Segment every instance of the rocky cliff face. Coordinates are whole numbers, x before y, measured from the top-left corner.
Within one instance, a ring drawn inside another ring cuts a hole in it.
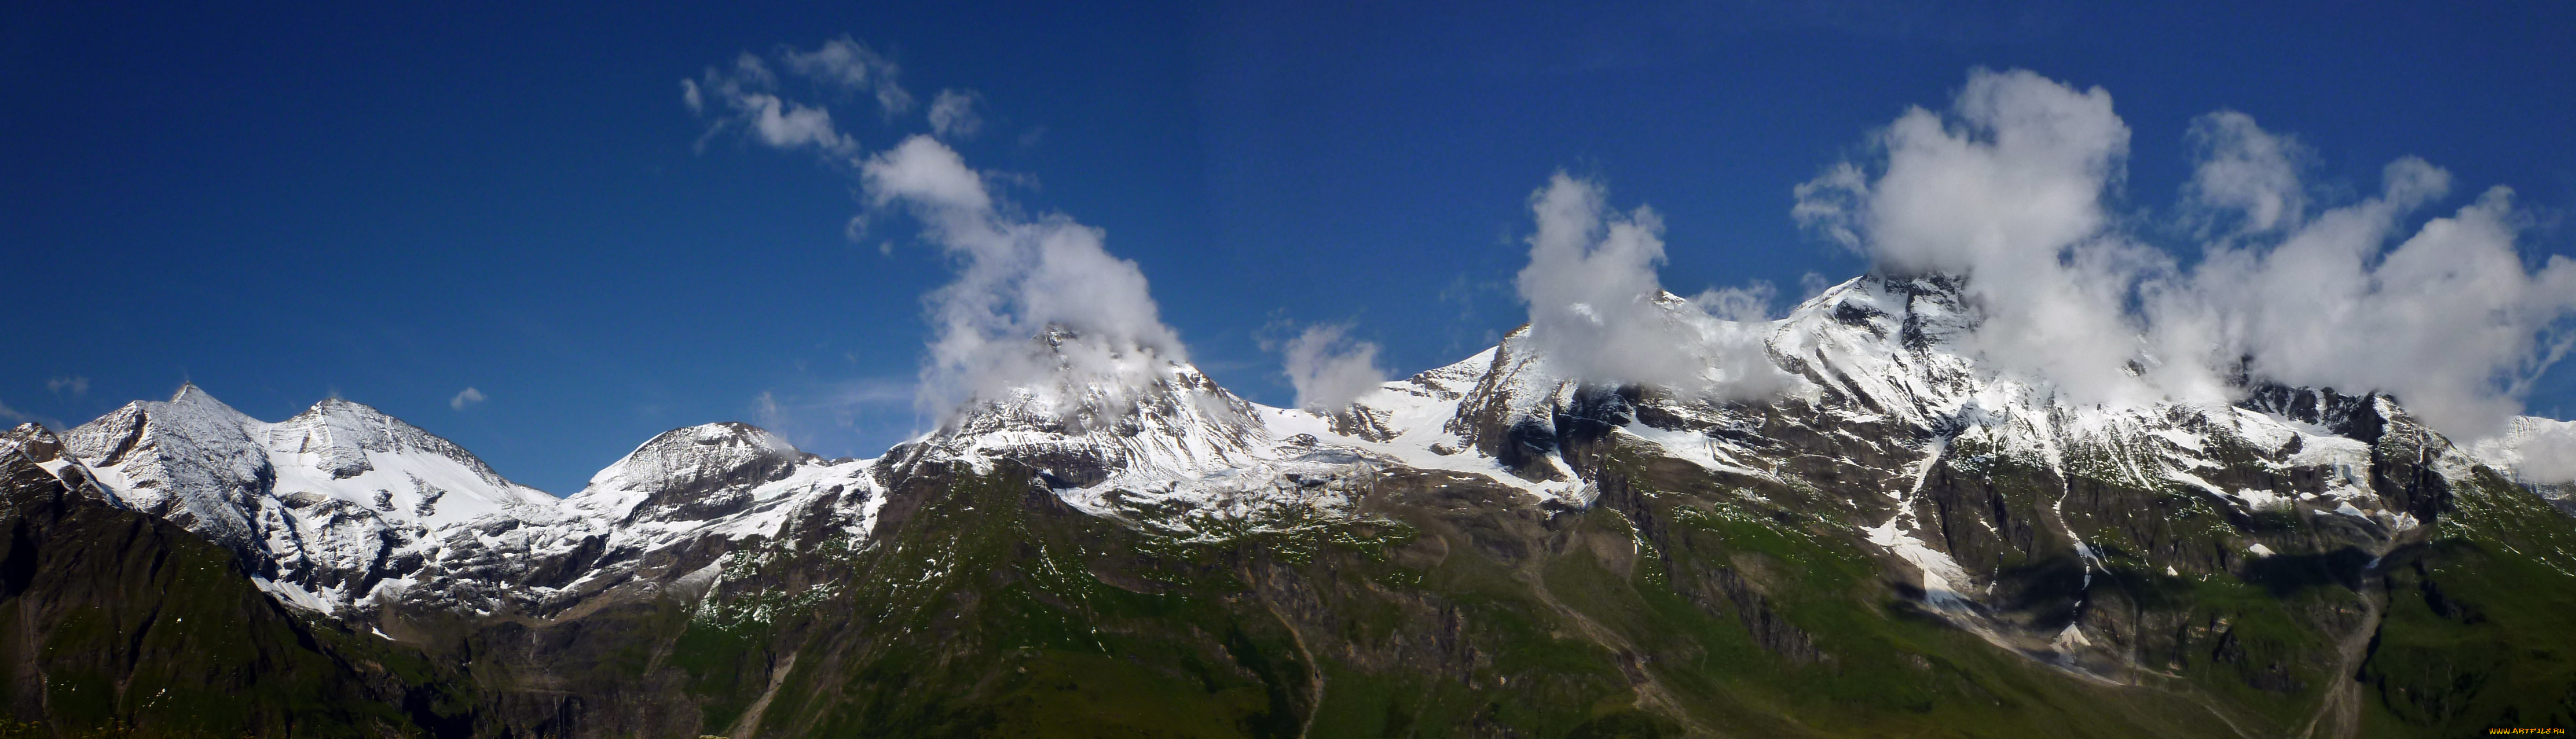
[[[1334,414],[1270,408],[1238,399],[1187,365],[1136,355],[1115,388],[1076,378],[983,400],[953,423],[871,460],[821,460],[749,425],[711,424],[661,434],[560,502],[506,482],[451,444],[356,404],[332,401],[278,425],[246,418],[190,387],[168,403],[137,403],[67,434],[34,486],[88,489],[97,505],[180,526],[222,547],[310,629],[353,634],[437,668],[410,679],[450,701],[407,719],[490,736],[1031,734],[1051,730],[1182,735],[1852,735],[1946,731],[1980,735],[2238,736],[2406,734],[2576,720],[2576,640],[2555,625],[2576,594],[2576,544],[2563,513],[2507,476],[2518,457],[2454,447],[2384,396],[2252,384],[2235,404],[2078,405],[2045,383],[1993,369],[1956,342],[1977,318],[1948,279],[1872,277],[1834,287],[1768,327],[1769,362],[1797,380],[1786,394],[1738,401],[1564,379],[1524,331],[1465,361],[1391,384]]]

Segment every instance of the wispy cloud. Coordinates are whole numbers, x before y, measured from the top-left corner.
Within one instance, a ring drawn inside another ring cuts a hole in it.
[[[893,61],[845,35],[828,41],[813,51],[801,51],[782,46],[775,54],[791,72],[846,93],[862,93],[871,95],[887,118],[909,111],[915,100],[899,83],[900,68]]]
[[[47,391],[57,394],[67,393],[75,397],[84,396],[90,388],[90,379],[82,375],[53,377],[46,382]]]
[[[467,387],[453,396],[449,403],[453,410],[461,411],[467,406],[485,401],[487,397],[484,393],[473,387]]]
[[[827,438],[843,438],[892,417],[903,423],[913,419],[907,411],[916,397],[915,381],[910,378],[884,378],[870,377],[836,381],[793,388],[765,390],[754,397],[750,406],[755,424],[785,437],[801,446],[811,446]]]
[[[36,423],[54,430],[64,430],[70,428],[57,419],[25,412],[10,407],[4,403],[0,403],[0,420],[5,420],[17,423]]]
[[[791,150],[809,149],[836,156],[850,156],[860,151],[855,138],[837,128],[827,104],[794,100],[783,94],[779,70],[820,87],[825,94],[863,94],[872,98],[888,121],[912,108],[914,98],[898,84],[899,69],[894,62],[845,35],[808,51],[782,46],[766,56],[743,52],[728,66],[709,66],[698,78],[681,80],[683,103],[694,113],[715,118],[709,136],[732,128],[769,147]]]
[[[972,90],[962,91],[952,89],[941,91],[934,99],[927,114],[927,119],[935,135],[943,139],[959,140],[974,138],[979,132],[984,123],[974,107],[982,96]]]
[[[761,144],[780,149],[813,148],[827,153],[844,154],[857,150],[856,140],[836,130],[830,112],[825,108],[787,100],[776,94],[777,77],[760,57],[744,52],[729,68],[709,67],[698,80],[681,80],[684,103],[695,113],[717,117],[709,136],[730,129],[739,129]]]
[[[2195,118],[2187,135],[2197,161],[2194,176],[2183,188],[2183,216],[2201,238],[2228,238],[2257,234],[2276,234],[2294,227],[2306,216],[2307,199],[2297,169],[2312,156],[2294,137],[2264,132],[2250,115],[2224,109]]]

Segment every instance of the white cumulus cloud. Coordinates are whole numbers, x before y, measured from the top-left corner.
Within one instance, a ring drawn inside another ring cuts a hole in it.
[[[468,387],[453,396],[449,403],[452,409],[460,411],[468,405],[479,403],[488,398],[484,393],[473,387]]]
[[[1388,373],[1375,362],[1380,347],[1374,343],[1349,338],[1346,325],[1320,324],[1308,327],[1282,347],[1285,369],[1296,395],[1295,404],[1300,408],[1322,411],[1339,410],[1384,383]]]
[[[2238,370],[2286,384],[2388,392],[2439,430],[2467,440],[2493,434],[2517,411],[2530,381],[2566,351],[2565,319],[2576,312],[2576,264],[2557,256],[2530,270],[2515,248],[2520,222],[2505,188],[2493,188],[2457,211],[2408,230],[2408,216],[2449,193],[2449,173],[2411,156],[2387,165],[2379,195],[2321,210],[2300,172],[2311,154],[2293,138],[2263,131],[2248,114],[2224,110],[2197,119],[2187,134],[2198,159],[2176,218],[2199,238],[2202,259],[2187,269],[2142,233],[2149,226],[2112,216],[2131,134],[2102,88],[2080,89],[2031,73],[1978,70],[1946,113],[1910,109],[1873,140],[1879,155],[1858,163],[1842,163],[1798,188],[1793,215],[1817,234],[1869,256],[1882,272],[1959,274],[1984,321],[1965,343],[1996,366],[2050,381],[2075,402],[2123,402],[2163,398],[2210,401],[2234,392],[2222,378]]]
[[[2553,256],[2536,271],[2528,270],[2515,246],[2519,230],[2508,188],[2491,188],[2469,204],[2406,233],[2404,217],[2444,195],[2450,176],[2417,158],[2389,164],[2380,196],[2321,212],[2275,238],[2240,247],[2213,245],[2185,287],[2157,303],[2159,326],[2195,337],[2216,350],[2212,362],[2242,356],[2256,375],[2291,384],[2389,392],[2427,422],[2449,434],[2469,440],[2499,433],[2505,421],[2518,413],[2529,383],[2567,350],[2563,321],[2576,309],[2576,262]]]
[[[2169,259],[2114,232],[2103,202],[2107,187],[2122,176],[2130,134],[2101,88],[2080,91],[2025,71],[1998,73],[1978,70],[1945,114],[1917,107],[1904,113],[1872,142],[1884,154],[1868,168],[1845,163],[1800,188],[1795,215],[1811,228],[1862,251],[1886,272],[1964,274],[1968,298],[1983,311],[1984,324],[1965,347],[2006,370],[2051,378],[2078,403],[2140,401],[2154,394],[2125,370],[2141,352],[2140,328],[2124,307],[2131,288],[2142,278],[2168,269]]]
[[[2261,129],[2252,117],[2241,112],[2221,110],[2195,119],[2187,135],[2198,160],[2194,177],[2184,188],[2185,217],[2200,221],[2199,230],[2205,237],[2219,231],[2219,220],[2234,215],[2233,235],[2271,233],[2299,225],[2307,202],[2296,168],[2309,154],[2293,137],[2274,135]]]
[[[2515,461],[2513,472],[2521,481],[2546,485],[2576,483],[2576,421],[2563,421],[2524,416],[2514,419],[2507,434],[2495,445],[2488,447],[2489,452],[2500,450]]]
[[[1795,381],[1770,361],[1764,341],[1769,327],[1758,308],[1744,308],[1757,294],[1740,289],[1707,293],[1703,298],[1729,315],[1721,317],[1663,290],[1655,270],[1665,261],[1662,220],[1646,206],[1624,213],[1611,209],[1600,184],[1559,173],[1530,199],[1537,230],[1528,238],[1530,260],[1514,281],[1520,297],[1528,304],[1532,337],[1553,370],[1571,378],[1616,384],[1648,384],[1690,394],[1726,398],[1750,398],[1776,393]]]
[[[920,221],[924,237],[955,258],[957,278],[926,297],[935,334],[923,374],[920,399],[923,411],[942,415],[968,401],[999,399],[999,394],[1069,382],[1096,382],[1102,388],[1132,387],[1166,362],[1187,361],[1177,334],[1161,322],[1144,275],[1134,262],[1107,253],[1102,231],[1057,214],[1029,217],[996,201],[982,174],[968,167],[957,152],[930,136],[914,136],[896,147],[867,158],[860,167],[863,187],[875,207],[902,207]],[[1031,340],[1053,334],[1052,347]]]
[[[1767,321],[1770,307],[1777,295],[1777,289],[1766,282],[1756,282],[1743,287],[1710,288],[1689,298],[1691,303],[1710,315],[1723,320],[1749,323]],[[1820,287],[1810,292],[1822,292]]]

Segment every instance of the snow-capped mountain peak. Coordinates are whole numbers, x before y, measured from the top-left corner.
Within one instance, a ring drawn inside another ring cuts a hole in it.
[[[264,423],[228,406],[194,384],[186,384],[166,402],[136,402],[64,434],[64,446],[123,504],[170,520],[245,555],[281,600],[328,613],[416,564],[431,531],[492,516],[546,521],[558,517],[553,496],[504,480],[480,460],[453,443],[358,403],[329,399],[282,423]]]
[[[1219,386],[1194,366],[1147,347],[1106,346],[1063,326],[1052,325],[1030,339],[1010,367],[986,373],[996,384],[977,390],[940,429],[910,447],[911,455],[933,454],[982,467],[997,459],[1010,459],[1045,472],[1062,484],[1087,487],[1118,473],[1184,475],[1233,466],[1251,458],[1272,440],[1254,405]]]
[[[722,422],[676,429],[656,436],[594,476],[584,489],[565,500],[571,509],[600,520],[623,524],[646,518],[658,520],[703,520],[731,513],[749,502],[744,496],[750,487],[787,478],[801,465],[820,460],[771,432],[739,422]]]
[[[550,509],[558,505],[554,496],[505,480],[477,457],[449,441],[357,402],[329,398],[286,421],[258,426],[278,476],[276,491],[284,497],[309,492],[372,507],[392,517],[432,528],[526,508]]]
[[[98,473],[99,481],[129,506],[173,521],[228,547],[243,551],[254,549],[259,529],[253,522],[253,492],[269,489],[276,475],[261,444],[250,433],[259,423],[191,384],[183,385],[167,402],[137,401],[62,434],[67,452]]]

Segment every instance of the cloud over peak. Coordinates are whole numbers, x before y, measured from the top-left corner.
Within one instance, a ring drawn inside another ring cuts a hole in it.
[[[1319,324],[1308,327],[1282,347],[1286,371],[1295,392],[1295,406],[1309,410],[1330,411],[1346,407],[1366,393],[1377,389],[1386,381],[1388,372],[1375,363],[1380,347],[1375,343],[1353,339],[1347,335],[1349,326],[1338,324]]]
[[[981,174],[969,168],[957,151],[929,136],[919,135],[862,162],[861,184],[875,208],[903,208],[923,225],[923,236],[955,259],[957,279],[926,297],[935,335],[921,385],[923,410],[939,414],[967,401],[996,400],[1001,393],[1062,382],[1099,380],[1113,386],[1133,385],[1163,362],[1186,362],[1186,353],[1176,333],[1163,323],[1137,263],[1108,254],[1102,231],[1058,214],[1028,217],[998,203]],[[1050,333],[1071,339],[1048,348],[1031,340]],[[1065,379],[1067,370],[1083,380]]]
[[[2525,262],[2516,246],[2524,221],[2506,188],[2492,188],[2450,213],[2414,220],[2452,192],[2451,174],[2412,156],[2388,163],[2377,195],[2338,202],[2304,178],[2314,153],[2293,137],[2264,130],[2251,115],[2226,109],[2197,118],[2184,133],[2196,167],[2168,216],[2156,221],[2120,204],[2133,134],[2102,87],[2080,88],[2030,72],[1977,70],[1944,108],[1910,108],[1868,138],[1869,152],[1796,187],[1792,217],[1815,234],[1869,258],[1880,273],[1957,275],[1978,323],[1956,346],[1995,370],[2031,379],[2071,404],[2225,401],[2241,390],[2235,377],[2394,394],[2434,426],[2467,439],[2494,432],[2518,410],[2531,382],[2575,344],[2576,261]],[[891,60],[844,36],[812,49],[745,54],[682,84],[685,105],[763,146],[812,153],[853,173],[868,211],[907,214],[956,269],[954,280],[923,297],[932,332],[915,403],[934,416],[980,401],[1024,401],[1029,394],[1099,398],[1102,388],[1134,387],[1187,356],[1176,332],[1162,322],[1141,268],[1106,251],[1104,232],[1059,213],[1030,213],[996,192],[997,174],[974,169],[957,149],[982,127],[975,91],[942,89],[918,120],[929,128],[873,153],[837,125],[830,97],[870,99],[888,121],[916,107]],[[1613,209],[1601,183],[1559,172],[1530,196],[1529,261],[1512,283],[1529,311],[1530,339],[1559,376],[1730,400],[1766,398],[1799,385],[1769,357],[1769,285],[1710,290],[1684,300],[1660,285],[1665,223],[1652,208]],[[1314,326],[1282,347],[1299,406],[1337,408],[1384,381],[1375,345],[1350,339],[1344,326]],[[802,101],[783,89],[800,80],[824,102]]]
[[[2311,155],[2294,139],[2265,131],[2247,114],[2223,110],[2196,119],[2187,135],[2197,160],[2193,178],[2182,190],[2175,231],[2197,234],[2200,260],[2189,267],[2135,225],[2109,216],[2123,175],[2130,133],[2101,88],[2082,90],[2032,73],[1976,70],[1946,114],[1912,108],[1873,138],[1874,156],[1838,165],[1797,188],[1793,216],[1814,233],[1869,256],[1879,270],[1960,274],[1984,321],[1965,343],[1995,366],[2043,378],[2078,403],[2222,399],[2235,391],[2222,378],[2241,368],[2272,382],[2393,393],[2434,426],[2467,439],[2494,433],[2518,408],[2529,381],[2565,353],[2567,319],[2576,309],[2576,264],[2554,256],[2537,270],[2527,270],[2515,247],[2519,227],[2506,188],[2494,188],[2456,212],[2406,232],[2407,216],[2448,194],[2450,174],[2411,156],[2387,165],[2379,196],[2319,210],[2300,171]]]
[[[922,237],[951,258],[957,277],[924,297],[933,332],[916,397],[918,409],[939,418],[977,401],[1004,401],[1031,395],[1071,402],[1087,397],[1123,403],[1124,393],[1187,355],[1176,333],[1162,322],[1137,264],[1106,252],[1103,231],[1055,213],[1032,216],[996,195],[988,183],[997,176],[971,168],[961,154],[939,138],[970,139],[981,126],[974,91],[942,90],[925,116],[934,134],[915,134],[882,151],[866,153],[856,138],[836,127],[827,102],[805,103],[782,93],[782,73],[813,83],[824,96],[869,95],[889,122],[914,107],[914,99],[898,84],[899,67],[886,57],[844,35],[808,52],[783,46],[767,56],[742,53],[730,67],[710,67],[697,79],[683,81],[683,102],[693,113],[716,118],[710,136],[733,128],[769,148],[810,152],[855,174],[868,210],[906,213],[920,224]]]
[[[1536,230],[1528,239],[1530,260],[1513,283],[1528,307],[1531,335],[1554,371],[1569,378],[1616,384],[1647,384],[1692,394],[1729,398],[1751,398],[1778,392],[1795,382],[1770,361],[1764,341],[1768,328],[1756,305],[1751,324],[1713,316],[1693,302],[1670,295],[1660,284],[1655,270],[1665,261],[1662,220],[1644,205],[1623,214],[1611,208],[1600,184],[1558,172],[1530,199]],[[1739,290],[1706,293],[1710,303],[1742,319],[1749,299],[1767,303],[1768,294]]]

